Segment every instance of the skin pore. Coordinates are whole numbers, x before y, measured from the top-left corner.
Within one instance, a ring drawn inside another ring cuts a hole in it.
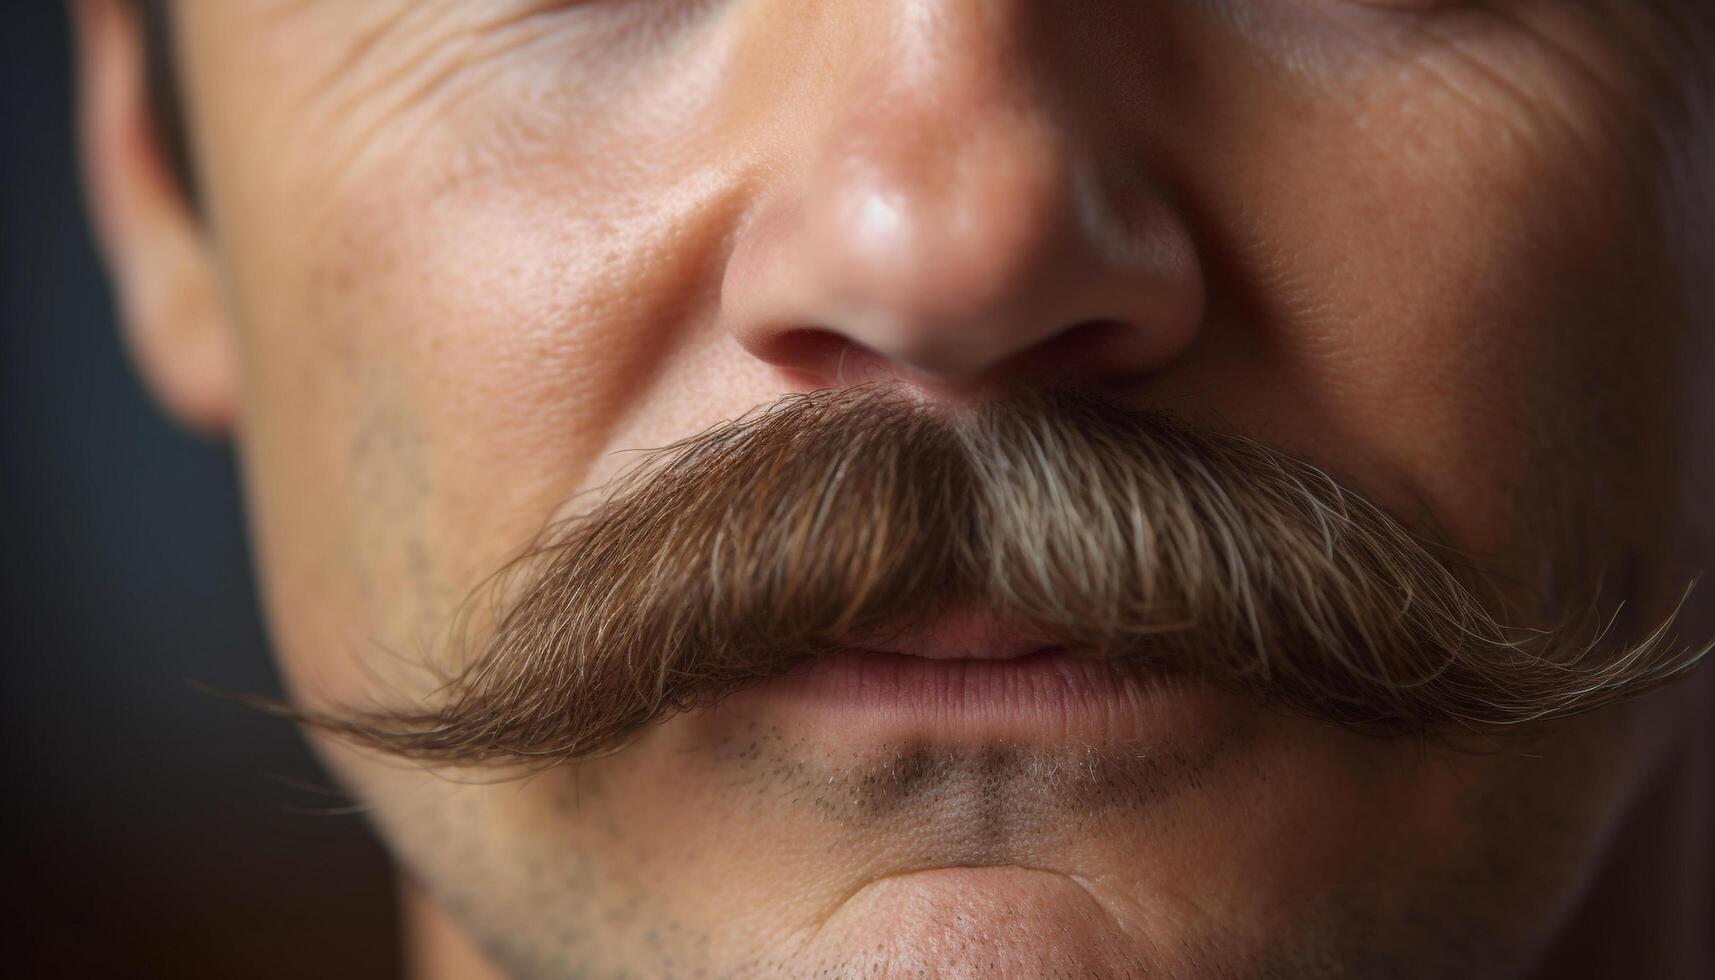
[[[645,448],[668,444],[794,392],[890,379],[951,403],[1051,358],[1131,405],[1233,430],[1337,472],[1405,520],[1429,520],[1528,598],[1597,593],[1622,631],[1660,618],[1707,562],[1710,430],[1707,193],[1710,14],[1692,0],[1377,0],[823,0],[182,0],[173,11],[201,209],[186,207],[149,132],[134,7],[120,0],[78,0],[89,189],[134,352],[164,404],[191,424],[230,435],[239,447],[266,607],[291,695],[313,705],[431,692],[425,671],[467,595]],[[1363,736],[1304,718],[1248,709],[1213,734],[1150,748],[831,738],[741,701],[670,718],[618,753],[511,780],[483,771],[433,772],[320,739],[317,747],[370,813],[410,883],[421,976],[575,976],[1462,977],[1698,976],[1707,971],[1707,674],[1637,700],[1474,751]],[[1704,638],[1715,620],[1704,588],[1682,610],[1680,633]],[[1104,343],[1088,350],[1066,339],[1094,323]]]

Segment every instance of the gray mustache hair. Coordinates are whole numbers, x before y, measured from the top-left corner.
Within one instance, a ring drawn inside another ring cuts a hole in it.
[[[884,386],[790,395],[771,407],[652,453],[609,488],[592,510],[555,526],[483,590],[494,610],[481,625],[465,614],[432,700],[351,710],[279,709],[361,746],[438,766],[542,764],[612,752],[661,719],[710,705],[742,686],[789,671],[864,636],[959,605],[1002,610],[1070,646],[1184,672],[1258,700],[1375,735],[1510,732],[1632,698],[1691,669],[1705,652],[1675,642],[1666,621],[1629,645],[1612,639],[1592,609],[1547,629],[1503,626],[1480,579],[1441,543],[1420,535],[1316,467],[1246,438],[1196,429],[1169,416],[1130,410],[1078,391],[1032,390],[951,412],[919,404]]]

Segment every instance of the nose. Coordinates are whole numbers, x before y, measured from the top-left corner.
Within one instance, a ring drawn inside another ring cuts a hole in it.
[[[959,394],[1028,378],[1083,385],[1123,385],[1165,367],[1192,343],[1203,315],[1203,272],[1187,226],[1138,154],[1100,133],[1102,119],[1079,118],[1080,106],[1030,51],[1020,18],[996,17],[992,0],[920,0],[903,6],[933,9],[934,16],[896,17],[880,50],[829,92],[815,116],[824,121],[787,145],[791,158],[740,227],[722,283],[722,315],[742,347],[810,387],[840,386],[885,377],[940,394]]]

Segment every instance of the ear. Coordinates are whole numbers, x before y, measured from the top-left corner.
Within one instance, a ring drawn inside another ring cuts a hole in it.
[[[180,422],[208,434],[226,433],[233,423],[237,404],[238,354],[234,329],[224,304],[208,233],[173,171],[151,106],[142,20],[135,0],[71,0],[78,50],[78,92],[79,136],[86,194],[97,237],[115,289],[126,345],[157,400]]]

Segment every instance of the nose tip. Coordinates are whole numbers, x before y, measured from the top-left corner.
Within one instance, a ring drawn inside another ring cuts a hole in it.
[[[1122,382],[1160,369],[1191,344],[1203,315],[1203,275],[1186,224],[1138,159],[1079,140],[1080,128],[1041,101],[1015,72],[969,62],[985,48],[973,41],[967,52],[918,77],[912,91],[848,93],[830,109],[827,127],[792,145],[800,154],[756,200],[734,243],[722,286],[722,315],[744,349],[811,386],[837,386],[884,376],[938,391],[960,391],[1045,375],[1073,384]]]
[[[751,354],[820,386],[836,386],[884,375],[936,390],[960,390],[1043,375],[1075,383],[1118,383],[1162,367],[1190,344],[1203,313],[1200,268],[1182,221],[1160,197],[1143,192],[1126,201],[1061,159],[1033,160],[985,153],[929,166],[955,172],[934,177],[877,168],[871,160],[845,160],[837,178],[826,178],[797,201],[766,203],[737,245],[723,288],[723,304],[737,339]]]
[[[801,245],[810,274],[823,284],[825,327],[908,373],[941,382],[970,382],[1040,339],[1029,305],[1041,305],[1036,283],[1053,261],[1061,216],[1044,205],[1044,188],[1027,186],[1049,178],[1015,160],[995,160],[984,173],[953,182],[944,175],[898,173],[906,166],[936,170],[936,162],[901,164],[890,174],[868,159],[845,164],[852,172],[833,182],[808,211]]]

